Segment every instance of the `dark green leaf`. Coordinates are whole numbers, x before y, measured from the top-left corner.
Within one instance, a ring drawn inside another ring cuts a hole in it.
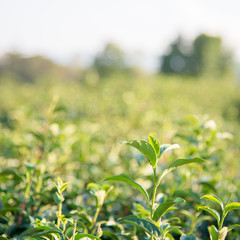
[[[180,240],[196,240],[195,236],[193,234],[189,234],[185,235],[185,234],[181,236]]]
[[[131,146],[139,150],[149,161],[151,165],[155,168],[157,163],[157,159],[156,154],[154,149],[150,143],[144,140],[132,140],[134,141],[125,142],[126,144]]]
[[[17,239],[19,240],[24,239],[28,237],[33,237],[33,238],[50,235],[53,234],[58,234],[61,240],[64,240],[63,232],[62,234],[61,230],[60,230],[56,228],[52,228],[44,226],[43,226],[36,228],[32,228],[28,229],[21,234]]]
[[[161,234],[159,228],[153,223],[147,220],[135,217],[132,217],[124,219],[121,221],[128,224],[134,225],[141,228],[150,235],[152,236],[153,235],[157,237],[160,237]]]
[[[184,202],[184,200],[180,198],[177,198],[175,201],[171,202],[167,202],[159,205],[155,211],[153,216],[153,220],[157,222],[168,209],[175,204],[179,202]]]
[[[76,235],[75,236],[74,240],[78,240],[84,238],[89,238],[95,240],[101,240],[101,239],[95,236],[90,234],[85,234],[79,233]]]
[[[131,185],[137,189],[141,192],[148,202],[149,202],[149,197],[147,192],[141,185],[137,183],[131,178],[126,175],[122,174],[120,175],[116,175],[108,177],[103,181],[107,181],[114,180],[119,181],[127,183]]]

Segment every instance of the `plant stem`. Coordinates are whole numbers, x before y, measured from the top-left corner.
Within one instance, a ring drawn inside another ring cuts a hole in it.
[[[90,230],[91,231],[92,230],[94,226],[96,221],[97,221],[97,218],[99,214],[101,207],[98,207],[94,216],[94,218],[91,225]]]
[[[226,216],[225,213],[225,211],[224,211],[221,217],[221,219],[219,227],[219,231],[222,229],[225,216]]]
[[[151,213],[151,218],[153,218],[154,206],[155,200],[156,192],[158,185],[156,183],[156,168],[153,168],[154,173],[153,182],[153,186],[154,186],[152,198]]]
[[[60,226],[60,220],[62,213],[62,203],[63,202],[59,203],[59,207],[58,214],[57,225],[59,229]]]

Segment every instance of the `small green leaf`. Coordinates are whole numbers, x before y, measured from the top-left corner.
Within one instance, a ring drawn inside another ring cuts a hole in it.
[[[235,224],[228,227],[228,232],[236,228],[240,227],[240,225],[239,224]]]
[[[65,235],[69,238],[71,238],[73,236],[74,228],[72,227],[70,227],[65,231]]]
[[[196,240],[195,236],[193,234],[189,234],[185,235],[185,234],[181,236],[180,240]]]
[[[2,236],[0,236],[0,240],[8,240],[8,239]]]
[[[97,201],[97,205],[98,209],[100,206],[101,208],[104,202],[104,200],[106,196],[106,192],[103,190],[98,190],[100,191],[96,191],[95,194]]]
[[[114,180],[123,182],[127,183],[131,185],[140,191],[146,199],[148,203],[149,201],[149,196],[147,192],[141,185],[137,183],[131,178],[126,175],[122,174],[120,175],[116,175],[108,177],[103,181],[109,181]]]
[[[160,144],[158,140],[153,136],[149,134],[148,137],[148,139],[150,143],[154,149],[156,154],[156,156],[158,156],[160,152]]]
[[[215,210],[210,208],[207,206],[200,206],[199,205],[198,210],[203,210],[209,212],[213,217],[214,215],[214,218],[218,221],[216,222],[220,223],[220,217],[219,213]]]
[[[170,172],[174,170],[178,167],[188,164],[193,163],[202,163],[206,162],[206,160],[199,158],[194,158],[190,159],[178,159],[172,162],[163,172],[160,176],[159,180],[158,181],[158,186],[159,184],[165,175],[166,175]]]
[[[180,148],[181,147],[177,144],[172,144],[174,145],[168,144],[162,144],[160,147],[160,152],[158,156],[157,155],[158,159],[162,157],[160,156],[162,156],[164,152],[171,150]]]
[[[64,199],[62,196],[61,196],[56,192],[55,191],[53,198],[54,196],[54,199],[57,205],[65,200]]]
[[[129,145],[137,149],[147,158],[151,165],[155,168],[157,163],[157,159],[156,154],[154,149],[150,143],[144,140],[132,140],[134,141],[125,142],[125,144]]]
[[[42,226],[37,228],[32,228],[28,229],[21,234],[17,239],[19,240],[24,239],[27,237],[35,238],[47,236],[51,236],[51,234],[58,234],[61,240],[64,240],[64,237],[62,231],[57,228],[51,228],[46,226]]]
[[[211,240],[218,240],[218,231],[214,225],[210,226],[212,227],[208,227],[208,229],[210,237]]]
[[[84,238],[89,238],[93,240],[101,240],[101,239],[95,236],[90,234],[86,234],[78,233],[77,235],[76,233],[74,240],[78,240]]]
[[[129,224],[134,225],[141,228],[150,235],[152,236],[153,235],[157,237],[160,237],[161,234],[159,228],[153,223],[147,220],[135,217],[130,217],[122,220],[122,222]]]
[[[157,222],[162,216],[163,214],[167,212],[167,210],[175,204],[180,202],[184,202],[184,200],[180,198],[177,198],[175,201],[171,202],[167,202],[159,205],[155,211],[153,216],[153,220]]]
[[[222,201],[217,196],[213,195],[205,195],[200,198],[202,199],[207,199],[215,202],[219,204],[220,205],[222,210],[224,210],[224,205]]]
[[[233,210],[240,209],[240,203],[238,202],[233,202],[231,203],[226,205],[225,208],[225,215],[227,215],[227,213]]]
[[[69,182],[66,182],[65,184],[64,182],[60,188],[61,192],[62,192],[66,189],[69,184]]]

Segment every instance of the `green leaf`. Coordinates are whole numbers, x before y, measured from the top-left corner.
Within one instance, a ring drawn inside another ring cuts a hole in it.
[[[76,233],[74,240],[78,240],[83,238],[87,238],[95,240],[101,240],[101,239],[95,236],[90,234],[86,234],[78,233],[77,235]]]
[[[178,167],[188,164],[193,163],[202,163],[206,162],[206,160],[199,158],[194,158],[190,159],[178,159],[174,161],[164,170],[160,176],[159,180],[158,181],[158,185],[159,185],[164,176],[168,174],[170,172],[174,170]]]
[[[8,240],[8,239],[2,236],[0,236],[0,240]]]
[[[210,239],[213,240],[225,240],[226,237],[228,232],[228,228],[227,227],[223,227],[219,232],[213,224],[210,228],[209,226],[208,229],[210,235]]]
[[[73,236],[74,228],[72,227],[70,227],[65,231],[65,235],[69,238],[71,238]]]
[[[214,225],[210,226],[212,227],[208,227],[208,229],[210,237],[211,240],[218,240],[218,231]]]
[[[162,157],[160,156],[162,156],[164,152],[171,150],[180,148],[181,147],[177,144],[172,144],[174,145],[168,144],[162,144],[160,147],[160,152],[158,156],[158,159]]]
[[[66,182],[65,184],[64,182],[60,188],[61,192],[62,192],[66,189],[69,184],[69,182]]]
[[[125,144],[129,145],[137,149],[147,158],[151,165],[155,168],[157,163],[157,159],[156,154],[154,149],[150,143],[144,140],[132,140],[134,141],[125,142]]]
[[[56,228],[51,228],[46,226],[42,226],[37,228],[32,228],[28,229],[21,234],[17,239],[19,240],[24,239],[27,237],[35,238],[40,237],[48,236],[52,234],[58,234],[61,240],[65,240],[64,239],[63,233],[60,230]]]
[[[220,205],[222,210],[224,210],[224,205],[222,201],[217,196],[213,195],[205,195],[200,198],[202,199],[207,199],[215,202],[219,204]]]
[[[240,225],[239,224],[235,224],[228,227],[228,232],[236,228],[240,227]]]
[[[159,205],[155,211],[153,216],[153,220],[157,222],[162,216],[165,212],[166,213],[169,208],[175,204],[180,202],[184,202],[184,200],[180,198],[177,198],[175,201],[171,202],[167,202]]]
[[[56,202],[57,205],[64,201],[64,197],[60,196],[59,193],[55,192],[53,197],[55,202]]]
[[[226,227],[224,227],[219,231],[218,236],[218,240],[225,240],[226,237],[228,232],[228,228]]]
[[[154,149],[156,154],[156,156],[158,156],[160,152],[160,144],[158,140],[153,136],[149,134],[148,137],[148,139],[150,143]]]
[[[101,186],[95,183],[89,183],[86,188],[87,190],[92,192],[94,194],[96,191],[101,190]]]
[[[185,234],[181,236],[180,240],[196,240],[195,236],[193,234],[189,234],[185,235]]]
[[[107,181],[114,180],[119,181],[127,183],[131,185],[140,191],[146,199],[148,203],[149,201],[149,196],[147,192],[141,185],[137,183],[131,178],[126,175],[122,174],[120,175],[116,175],[108,177],[103,181]]]
[[[227,213],[233,210],[240,209],[240,203],[238,202],[233,202],[231,203],[226,205],[225,208],[225,215],[226,217]]]
[[[103,204],[106,196],[106,191],[102,190],[98,190],[100,191],[96,191],[95,194],[97,201],[97,205],[98,209],[100,206],[101,208]]]
[[[214,215],[214,218],[218,221],[216,222],[220,223],[220,217],[219,213],[215,210],[210,208],[207,206],[200,206],[199,205],[198,210],[203,210],[209,212],[213,217]]]
[[[152,236],[153,235],[157,237],[160,237],[161,234],[159,228],[153,223],[147,220],[135,217],[128,217],[130,218],[123,219],[122,222],[129,224],[134,225],[141,228],[150,235]]]

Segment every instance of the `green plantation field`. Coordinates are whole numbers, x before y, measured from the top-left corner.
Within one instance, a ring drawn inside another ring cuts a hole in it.
[[[233,79],[210,79],[205,78],[195,79],[180,77],[159,76],[135,78],[118,76],[107,79],[98,79],[90,75],[81,82],[59,82],[47,79],[41,79],[35,83],[21,83],[5,78],[0,80],[0,235],[0,239],[98,239],[107,240],[122,239],[142,240],[177,239],[186,240],[190,239],[235,240],[240,239],[240,100],[239,87]]]

